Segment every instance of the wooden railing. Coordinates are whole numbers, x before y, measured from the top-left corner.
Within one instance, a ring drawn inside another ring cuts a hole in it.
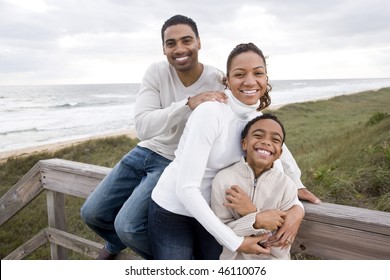
[[[50,243],[51,259],[67,259],[69,249],[95,259],[103,245],[66,232],[64,195],[68,195],[85,198],[89,195],[109,171],[109,168],[59,159],[40,160],[13,188],[11,188],[0,200],[0,226],[10,219],[43,191],[46,192],[48,212],[48,227],[40,232],[3,259],[22,259],[46,243]],[[306,214],[292,248],[292,252],[303,253],[323,259],[390,259],[390,213],[334,204],[324,203],[317,205],[304,203]],[[137,259],[137,256],[121,253],[116,259]]]

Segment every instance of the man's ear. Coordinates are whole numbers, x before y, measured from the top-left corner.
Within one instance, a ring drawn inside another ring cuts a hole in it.
[[[198,46],[199,44],[198,50],[202,49],[201,48],[201,41],[199,36],[198,38]]]

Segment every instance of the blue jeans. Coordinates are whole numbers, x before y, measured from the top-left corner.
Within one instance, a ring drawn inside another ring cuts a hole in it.
[[[81,216],[87,225],[106,241],[105,247],[111,253],[115,254],[128,247],[145,259],[153,259],[151,247],[148,235],[148,209],[152,190],[155,186],[165,168],[171,161],[146,148],[137,146],[121,159],[91,194],[87,199],[81,209]]]
[[[223,248],[208,231],[194,218],[176,214],[166,210],[151,200],[149,207],[149,232],[154,258],[158,260],[218,260]]]

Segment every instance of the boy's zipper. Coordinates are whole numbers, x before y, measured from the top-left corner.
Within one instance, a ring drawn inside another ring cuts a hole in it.
[[[253,187],[252,202],[254,201],[255,190],[257,185],[257,180],[259,179],[255,178],[254,181]]]

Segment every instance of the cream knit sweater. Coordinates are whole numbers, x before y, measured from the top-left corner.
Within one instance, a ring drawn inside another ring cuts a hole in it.
[[[211,206],[216,215],[239,236],[246,236],[259,235],[268,231],[264,229],[256,229],[252,226],[255,222],[257,213],[269,209],[286,210],[290,209],[293,205],[299,204],[297,193],[297,189],[293,181],[285,174],[279,170],[272,168],[263,173],[256,179],[251,168],[245,161],[243,156],[240,161],[219,172],[215,177],[212,184]],[[223,206],[225,201],[226,191],[233,185],[239,185],[252,199],[252,203],[257,207],[258,211],[241,217],[241,215],[231,208]],[[271,247],[271,255],[251,255],[234,252],[224,247],[220,259],[290,259],[290,246],[283,249],[279,247]]]

